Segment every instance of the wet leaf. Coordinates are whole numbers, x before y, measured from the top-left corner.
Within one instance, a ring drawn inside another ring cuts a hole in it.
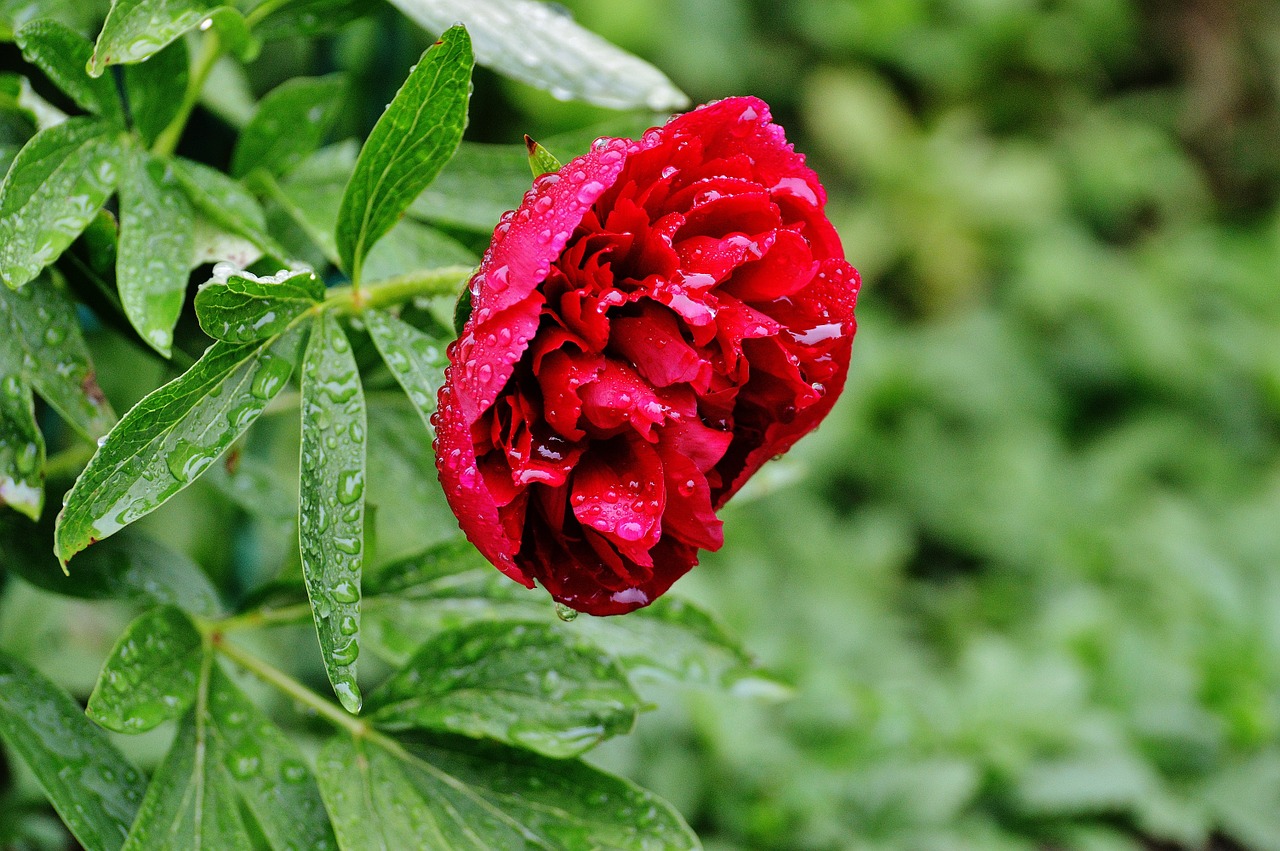
[[[129,625],[119,639],[104,665],[87,707],[88,716],[107,729],[124,733],[141,733],[182,715],[194,699],[204,654],[200,635],[188,617],[176,607],[161,607],[142,614]]]
[[[431,227],[409,218],[399,220],[370,253],[364,264],[364,279],[373,282],[426,270],[455,265],[474,267],[479,259],[474,253],[452,238]]]
[[[621,670],[607,654],[548,624],[513,622],[478,622],[441,633],[426,642],[408,663],[370,696],[371,720],[387,729],[428,729],[500,741],[556,758],[577,756],[607,738],[630,731],[640,704]]]
[[[195,614],[214,615],[219,609],[218,594],[202,569],[187,556],[133,529],[127,530],[89,549],[76,562],[77,569],[69,576],[64,574],[52,552],[45,547],[31,547],[31,540],[51,540],[53,533],[53,513],[47,510],[38,526],[16,518],[0,518],[0,558],[7,569],[12,570],[34,585],[50,592],[81,599],[121,599],[156,605],[175,605]]]
[[[523,588],[491,569],[465,540],[440,544],[385,567],[369,577],[366,596],[377,601],[366,613],[366,630],[371,646],[399,665],[413,656],[427,636],[470,622],[499,619],[533,622],[555,622],[554,610],[543,592]],[[776,694],[786,688],[754,664],[742,648],[708,613],[686,601],[668,595],[624,618],[580,616],[562,629],[607,651],[630,673],[651,678]]]
[[[447,740],[441,743],[390,747],[342,736],[328,741],[317,758],[317,775],[343,851],[426,848],[442,851],[489,849],[543,849],[547,851],[578,851],[586,849],[677,851],[700,848],[697,838],[669,804],[628,782],[575,761],[558,761],[510,748]]]
[[[101,851],[118,851],[137,810],[147,782],[119,751],[104,732],[87,719],[77,703],[38,672],[0,652],[0,737],[29,767],[63,821],[84,847]]]
[[[101,12],[97,3],[87,3],[82,0],[0,0],[0,40],[13,41],[17,30],[36,18],[52,19],[71,27],[78,32],[86,32],[101,20]]]
[[[215,665],[211,672],[208,713],[212,733],[224,758],[224,764],[241,796],[274,849],[278,851],[329,851],[338,847],[314,776],[296,745]]]
[[[344,191],[352,173],[359,150],[354,141],[349,140],[317,150],[292,172],[279,182],[279,191],[274,198],[284,210],[301,228],[307,236],[335,266],[341,265],[334,234]]]
[[[519,207],[523,193],[530,188],[531,182],[527,160],[522,154],[519,146],[472,143],[463,143],[436,181],[415,199],[410,208],[410,214],[425,221],[436,222],[481,233],[491,233],[502,213]]]
[[[560,99],[573,99],[617,109],[645,107],[655,110],[672,110],[686,106],[690,100],[657,69],[576,24],[571,17],[552,5],[538,0],[390,0],[394,5],[429,31],[439,32],[459,21],[470,31],[479,63],[514,78],[547,90]]]
[[[189,276],[189,264],[194,248],[195,213],[169,163],[139,148],[133,148],[126,154],[125,177],[120,186],[120,232],[116,268],[117,287],[126,316],[145,342],[167,358],[170,353],[174,328],[184,303]]]
[[[489,235],[503,212],[517,208],[531,184],[527,146],[523,145],[504,145],[463,142],[455,155],[437,178],[411,205],[408,213],[417,219]],[[585,153],[593,140],[601,136],[636,138],[662,118],[652,115],[624,115],[599,125],[542,139],[539,144],[551,155],[564,161]]]
[[[139,62],[160,51],[173,41],[208,18],[211,11],[220,5],[216,0],[114,0],[99,35],[88,66],[88,72],[95,77],[101,76],[109,65]]]
[[[436,395],[443,381],[443,371],[447,363],[444,344],[393,316],[382,311],[370,310],[363,315],[366,327],[384,361],[419,413],[426,427],[431,430],[430,417],[436,406]]]
[[[35,520],[41,516],[44,500],[44,481],[45,443],[35,419],[34,402],[31,387],[23,376],[23,354],[14,335],[0,332],[0,507],[7,506]]]
[[[116,417],[97,383],[73,304],[65,290],[46,277],[36,281],[16,292],[0,288],[0,335],[20,351],[19,365],[21,373],[47,403],[54,408],[71,427],[88,439],[95,439],[108,431]]]
[[[364,540],[364,495],[366,468],[366,411],[359,373],[350,346],[336,318],[322,313],[316,317],[303,363],[301,379],[301,459],[299,531],[303,571],[326,671],[335,692],[347,711],[358,712],[362,701],[356,679],[356,661],[359,651],[360,595]]]
[[[249,342],[277,335],[299,316],[320,302],[324,295],[324,285],[314,273],[304,270],[263,279],[246,272],[228,275],[225,280],[213,279],[202,286],[195,297],[195,309],[202,329],[213,338],[230,342]]]
[[[319,147],[343,105],[342,94],[346,84],[340,74],[316,78],[294,78],[281,85],[262,98],[253,117],[242,131],[233,154],[231,172],[235,177],[242,177],[258,168],[277,176],[285,175]]]
[[[44,267],[55,261],[96,215],[116,186],[120,148],[116,129],[88,118],[74,118],[40,131],[20,151],[0,187],[0,275],[12,289],[31,281]]]
[[[251,851],[253,845],[240,814],[234,782],[226,766],[227,753],[220,739],[212,734],[209,720],[195,707],[187,714],[179,725],[172,747],[156,772],[124,846],[124,851]],[[199,689],[208,689],[209,660]]]
[[[214,343],[189,371],[150,394],[129,411],[102,444],[67,496],[55,534],[55,551],[63,562],[94,542],[110,535],[158,507],[197,478],[247,428],[288,381],[302,336],[300,329],[293,329],[275,340],[248,344]]]
[[[247,239],[265,253],[279,259],[286,259],[286,252],[267,234],[264,214],[256,199],[237,181],[217,170],[181,157],[172,159],[174,174],[198,212],[215,224],[229,232]]]
[[[190,56],[185,40],[178,39],[143,62],[125,66],[123,73],[125,89],[133,124],[149,147],[175,116],[181,105],[181,98],[174,97],[173,92],[185,90],[188,83]]]
[[[380,0],[294,0],[286,5],[278,6],[268,13],[254,26],[254,32],[264,40],[289,37],[325,35],[335,31],[355,19],[381,8]],[[267,2],[260,2],[254,8],[266,6]],[[251,11],[250,18],[257,17]]]
[[[367,138],[343,197],[336,232],[337,247],[345,267],[356,281],[360,279],[364,259],[376,242],[387,233],[414,199],[429,185],[458,147],[466,121],[473,63],[470,40],[464,28],[454,26],[442,35],[441,41],[426,51]]]
[[[39,67],[55,85],[86,110],[123,127],[124,117],[119,98],[113,80],[89,77],[84,69],[92,52],[92,45],[78,33],[55,20],[41,19],[26,25],[16,35],[16,40],[26,59]]]

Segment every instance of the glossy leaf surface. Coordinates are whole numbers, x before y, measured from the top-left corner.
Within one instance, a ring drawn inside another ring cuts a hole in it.
[[[23,663],[0,652],[0,737],[29,767],[60,816],[85,848],[115,851],[120,848],[147,786],[145,778],[118,750],[103,731],[86,718],[80,707],[62,690]]]
[[[64,562],[96,540],[107,537],[158,507],[197,478],[257,417],[289,380],[302,334],[296,328],[272,342],[244,344],[214,343],[190,370],[146,397],[128,412],[103,443],[69,493],[56,530],[55,551]]]
[[[345,708],[354,713],[360,709],[362,699],[356,680],[356,661],[359,653],[360,601],[364,540],[364,514],[366,411],[359,373],[348,340],[334,317],[321,313],[315,320],[303,363],[301,379],[301,414],[302,418],[299,534],[303,570],[325,666],[331,685]]]
[[[337,247],[346,269],[358,280],[364,259],[378,240],[387,233],[414,199],[430,184],[456,150],[465,127],[473,62],[470,39],[465,29],[455,26],[442,35],[441,41],[426,51],[377,123],[365,143],[343,197],[336,231]]]

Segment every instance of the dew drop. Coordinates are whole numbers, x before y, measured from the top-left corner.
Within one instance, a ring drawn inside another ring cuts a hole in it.
[[[336,664],[346,666],[355,662],[359,654],[359,646],[357,642],[353,640],[340,647],[336,647],[333,651],[331,657]]]
[[[336,495],[339,502],[345,505],[349,505],[357,501],[363,493],[364,481],[364,473],[358,471],[344,471],[339,476]]]
[[[635,541],[640,539],[643,535],[644,531],[642,526],[637,522],[629,521],[620,524],[617,530],[617,535],[624,540],[629,541]]]
[[[555,614],[562,622],[570,622],[576,619],[580,615],[578,611],[564,604],[557,601],[554,605]]]
[[[362,695],[353,677],[340,677],[333,684],[333,688],[344,708],[353,713],[359,712],[362,703]]]

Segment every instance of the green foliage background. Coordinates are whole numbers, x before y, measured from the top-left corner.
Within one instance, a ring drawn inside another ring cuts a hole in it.
[[[749,646],[794,679],[796,699],[776,706],[698,694],[641,721],[639,737],[611,744],[617,763],[680,806],[711,848],[1136,848],[1152,838],[1195,849],[1226,837],[1247,848],[1280,848],[1280,573],[1280,469],[1277,465],[1280,287],[1280,9],[1270,3],[979,0],[753,3],[706,0],[686,3],[572,3],[580,21],[654,60],[697,100],[745,90],[765,96],[830,188],[832,216],[865,280],[851,383],[831,419],[778,466],[800,479],[728,512],[727,546],[680,585],[724,615]]]
[[[654,60],[697,100],[748,90],[766,98],[831,190],[831,213],[864,280],[850,386],[828,422],[777,466],[799,480],[727,510],[726,546],[679,586],[723,614],[751,647],[795,681],[796,699],[776,706],[698,694],[641,721],[640,737],[612,745],[617,763],[680,806],[711,848],[886,849],[1233,847],[1280,849],[1280,35],[1280,6],[1270,2],[1091,0],[797,0],[788,3],[712,1],[615,3],[571,2],[581,21]]]
[[[796,686],[787,701],[677,689],[645,692],[661,709],[642,716],[635,735],[607,743],[589,759],[630,776],[674,803],[712,849],[973,849],[1280,848],[1280,136],[1280,7],[1267,0],[755,0],[565,0],[579,22],[654,62],[697,101],[745,92],[763,96],[829,186],[831,214],[865,280],[851,382],[829,421],[725,511],[727,545],[676,587],[721,615],[757,655]],[[295,76],[347,71],[351,79],[333,138],[364,137],[430,38],[387,7],[328,38],[276,42],[248,67],[248,91],[257,97]],[[14,579],[0,602],[0,645],[86,695],[129,612],[48,595]],[[201,482],[138,525],[194,556],[222,588],[253,587],[287,534],[221,499],[217,483]],[[399,505],[377,519],[380,551],[397,555],[449,522],[432,490],[429,453],[412,410],[370,420],[370,444],[397,448],[370,458],[370,502]],[[612,116],[478,71],[468,138],[506,144],[580,128]],[[159,382],[165,368],[105,332],[89,339],[105,391],[121,412]],[[223,167],[251,102],[216,84],[180,151]],[[313,638],[305,628],[273,632],[262,652],[292,658]],[[9,763],[6,805],[40,800],[18,762]],[[58,837],[57,825],[33,802],[23,835]],[[139,762],[154,761],[167,745],[163,732],[141,737]],[[265,441],[291,439],[286,427],[265,423]]]

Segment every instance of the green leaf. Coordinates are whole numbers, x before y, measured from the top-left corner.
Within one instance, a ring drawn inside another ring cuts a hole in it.
[[[189,276],[189,264],[194,248],[195,214],[169,163],[135,146],[126,155],[125,178],[120,187],[120,232],[116,268],[117,287],[126,316],[145,342],[165,357],[170,355],[174,328],[184,303]]]
[[[213,29],[218,35],[221,43],[229,54],[242,62],[250,62],[257,58],[261,49],[261,41],[253,34],[243,13],[238,9],[228,6],[222,6],[211,11],[205,20],[209,20]]]
[[[284,83],[262,98],[254,115],[239,137],[232,159],[231,174],[241,178],[257,167],[277,176],[286,174],[319,147],[343,105],[342,93],[346,85],[340,74],[316,78],[294,78]]]
[[[308,237],[336,267],[341,264],[334,235],[344,190],[354,169],[358,148],[353,140],[348,140],[319,150],[306,159],[289,175],[277,184],[266,184],[273,198],[302,229]]]
[[[521,81],[548,90],[557,98],[579,100],[616,109],[640,107],[668,111],[686,106],[690,99],[656,68],[604,40],[540,0],[391,0],[392,4],[429,31],[439,32],[459,21],[472,33],[478,63]]]
[[[338,848],[315,778],[295,744],[252,702],[248,699],[218,667],[212,669],[208,703],[208,717],[226,767],[246,804],[275,850],[322,851]]]
[[[203,571],[190,558],[135,530],[127,530],[89,549],[77,562],[77,569],[70,577],[64,574],[52,552],[46,547],[31,547],[31,540],[47,541],[53,537],[53,516],[47,511],[38,526],[13,518],[0,517],[0,562],[34,585],[50,592],[81,599],[121,599],[156,605],[175,605],[195,614],[214,615],[219,609],[217,593]]]
[[[19,153],[0,187],[0,276],[14,289],[32,280],[46,266],[56,260],[92,220],[115,188],[120,152],[116,129],[87,118],[75,118],[38,132]]]
[[[149,147],[176,115],[181,106],[181,98],[174,96],[174,92],[184,91],[187,87],[190,70],[190,57],[186,42],[180,38],[143,62],[123,68],[124,86],[134,126]]]
[[[364,259],[375,243],[387,233],[414,199],[429,185],[458,147],[466,121],[473,61],[470,40],[464,28],[454,27],[445,32],[438,43],[426,51],[375,126],[361,152],[342,201],[336,233],[338,251],[353,280],[360,280]]]
[[[528,163],[534,179],[544,174],[558,172],[561,167],[560,161],[544,147],[527,135],[524,138],[528,154]]]
[[[13,41],[16,32],[33,19],[40,18],[56,20],[82,33],[97,25],[101,19],[101,11],[98,3],[81,0],[0,0],[0,41]]]
[[[261,278],[246,272],[231,274],[223,280],[215,278],[202,286],[195,297],[195,309],[202,329],[210,336],[216,339],[240,343],[263,339],[279,334],[299,316],[319,303],[324,298],[324,285],[312,271],[285,271],[277,276]]]
[[[521,145],[503,145],[463,142],[444,170],[410,207],[409,214],[419,219],[487,235],[491,233],[502,213],[517,208],[531,184],[527,148]],[[637,138],[654,123],[652,115],[623,115],[604,123],[543,139],[540,144],[559,159],[566,160],[585,153],[593,140],[601,136]]]
[[[107,432],[116,418],[97,383],[72,302],[65,290],[46,277],[16,292],[0,287],[0,336],[5,336],[21,353],[19,367],[27,382],[33,385],[41,397],[60,414],[65,421],[86,438],[93,440]]]
[[[118,94],[112,80],[87,76],[85,69],[92,51],[92,45],[80,35],[66,26],[53,20],[41,19],[26,25],[15,36],[25,58],[40,68],[54,84],[87,111],[99,115],[113,123],[123,126],[124,118]]]
[[[268,12],[256,24],[252,30],[264,40],[292,37],[312,37],[331,33],[360,17],[378,10],[381,6],[380,0],[295,0]],[[265,1],[255,4],[249,15],[251,20],[258,20],[257,9],[276,4]]]
[[[194,230],[194,252],[190,262],[192,268],[211,263],[228,262],[235,268],[246,268],[263,257],[263,252],[253,243],[243,237],[225,230],[201,215],[197,215]]]
[[[498,619],[547,622],[555,617],[544,593],[523,588],[495,571],[466,541],[450,541],[382,568],[366,580],[366,595],[379,601],[366,612],[366,631],[371,645],[399,665],[415,654],[426,637],[470,622]],[[625,617],[578,616],[565,630],[607,651],[629,672],[650,678],[773,694],[786,688],[756,666],[742,648],[709,614],[687,601],[667,595]]]
[[[388,729],[428,729],[505,742],[556,758],[575,757],[610,737],[628,732],[635,722],[639,701],[622,672],[607,654],[574,638],[563,626],[515,622],[478,622],[436,635],[422,646],[412,659],[370,697],[371,720]]]
[[[143,613],[129,625],[119,639],[104,665],[87,707],[88,716],[107,729],[124,733],[141,733],[182,715],[194,699],[204,656],[201,636],[187,616],[178,608],[162,607]]]
[[[114,0],[87,66],[89,74],[95,77],[101,76],[109,65],[141,62],[161,50],[181,35],[202,23],[219,4],[216,0]]]
[[[366,456],[366,411],[359,373],[350,345],[335,317],[322,313],[316,317],[303,364],[301,379],[301,461],[299,530],[302,566],[327,675],[344,708],[358,713],[362,701],[356,679],[356,659],[359,652],[360,594],[364,539],[364,495]]]
[[[65,692],[24,664],[0,652],[0,737],[31,769],[51,803],[80,843],[91,851],[118,851],[137,810],[147,781],[113,745],[106,734],[87,719],[79,707]]]
[[[317,758],[317,776],[343,851],[429,848],[438,851],[478,851],[482,849],[541,849],[553,851],[661,849],[668,851],[700,848],[697,838],[669,804],[630,783],[575,761],[557,761],[504,747],[482,747],[473,742],[464,750],[442,746],[380,747],[380,742],[338,737],[327,742]]]
[[[0,407],[0,506],[8,506],[35,520],[39,518],[44,504],[43,470],[45,458],[45,443],[35,420],[34,403],[31,387],[21,376],[21,354],[14,340],[5,335],[6,339],[0,339]]]
[[[148,395],[131,410],[109,434],[67,496],[55,534],[55,553],[64,562],[96,540],[103,539],[158,507],[193,481],[259,416],[266,405],[288,382],[302,337],[300,329],[292,329],[274,341],[244,345],[215,342],[189,371]]]
[[[286,259],[286,253],[267,233],[263,212],[257,201],[240,183],[217,170],[177,156],[172,162],[174,173],[189,198],[199,212],[215,224],[250,241],[265,253],[279,259]]]
[[[179,725],[172,747],[153,777],[140,811],[124,845],[124,851],[251,851],[253,845],[240,814],[234,782],[226,766],[227,755],[221,741],[213,735],[209,721],[197,705],[190,711]],[[207,690],[209,659],[200,689]]]
[[[419,413],[426,428],[431,429],[430,417],[436,406],[436,395],[443,381],[443,371],[448,362],[443,344],[388,313],[376,310],[369,310],[362,314],[366,327],[385,363]]]
[[[527,157],[522,155],[518,146],[471,143],[463,143],[445,170],[410,206],[410,214],[423,220],[490,234],[504,212],[515,209],[520,205],[523,193],[531,187]]]
[[[365,261],[363,274],[366,281],[372,282],[445,266],[475,266],[479,259],[474,253],[452,238],[433,228],[408,218],[398,221],[373,249]]]

